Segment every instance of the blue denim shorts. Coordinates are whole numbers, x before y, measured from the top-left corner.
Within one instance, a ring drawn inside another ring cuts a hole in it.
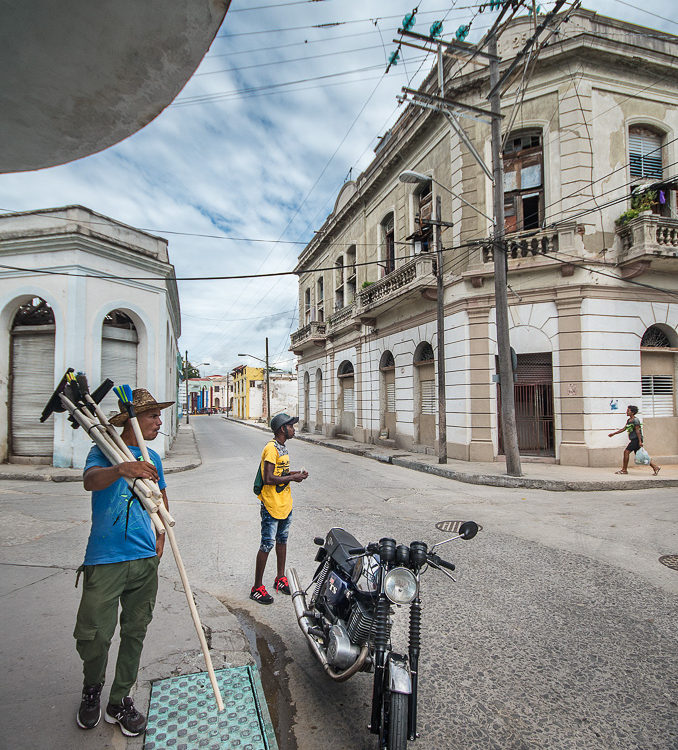
[[[270,515],[263,503],[261,503],[260,513],[261,517],[261,536],[260,551],[267,553],[271,551],[275,543],[286,544],[288,537],[292,519],[292,510],[285,519],[277,519]]]

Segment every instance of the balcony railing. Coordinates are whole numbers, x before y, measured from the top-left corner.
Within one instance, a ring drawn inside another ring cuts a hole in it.
[[[540,232],[530,237],[506,238],[507,255],[509,259],[514,259],[536,257],[543,255],[557,253],[559,248],[559,235],[558,231],[551,230],[547,232]],[[489,242],[482,247],[482,257],[483,263],[493,263],[494,259],[494,247],[493,243]]]
[[[327,321],[327,331],[328,335],[336,333],[352,325],[355,312],[355,303],[351,303],[334,313]]]
[[[360,291],[358,295],[358,301],[359,313],[367,312],[385,304],[392,302],[413,290],[435,285],[435,259],[432,255],[422,254],[410,260],[386,276]]]
[[[678,220],[648,213],[639,216],[616,230],[620,241],[619,258],[619,263],[626,263],[637,260],[659,258],[669,258],[678,257]]]
[[[306,346],[314,344],[321,346],[325,342],[327,326],[324,322],[313,321],[294,332],[291,336],[291,349],[295,351],[302,350]]]

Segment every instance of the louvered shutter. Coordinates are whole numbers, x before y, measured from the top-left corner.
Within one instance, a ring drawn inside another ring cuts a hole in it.
[[[631,128],[629,132],[629,153],[630,173],[632,177],[662,179],[662,140],[661,136],[644,129]]]
[[[351,388],[344,388],[343,393],[343,412],[354,412],[354,390],[351,386]]]
[[[110,378],[116,386],[126,384],[135,389],[137,382],[137,343],[138,339],[136,331],[104,325],[102,333],[102,366],[101,373],[102,379]],[[101,407],[105,414],[110,415],[118,412],[117,398],[112,391],[102,401]]]
[[[421,400],[422,398],[421,411],[422,415],[435,415],[437,410],[437,404],[435,382],[434,380],[421,381]]]
[[[655,375],[653,376],[642,376],[641,384],[642,388],[642,415],[645,417],[653,417],[674,416],[674,407],[673,380],[672,376]]]
[[[391,413],[396,413],[395,387],[395,383],[386,383],[386,412]]]
[[[41,423],[39,418],[54,389],[54,325],[45,326],[24,326],[12,332],[11,413],[11,454],[18,456],[43,457],[52,457],[54,445],[54,422],[53,418]]]

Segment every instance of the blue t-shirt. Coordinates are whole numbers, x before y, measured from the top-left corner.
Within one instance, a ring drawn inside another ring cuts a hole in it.
[[[122,477],[105,489],[92,492],[92,524],[84,561],[85,565],[105,564],[152,557],[156,555],[155,537],[150,518],[138,499],[132,492],[125,479]],[[85,466],[85,472],[91,467],[108,467],[112,465],[97,446],[93,446],[88,455]],[[160,456],[150,448],[149,455],[158,470],[160,490],[166,486]],[[140,448],[130,445],[130,450],[136,459],[141,456]]]

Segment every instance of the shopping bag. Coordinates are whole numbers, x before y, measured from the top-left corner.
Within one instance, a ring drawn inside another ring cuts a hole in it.
[[[645,449],[642,446],[635,454],[635,463],[639,465],[649,465],[651,459],[649,455]]]

